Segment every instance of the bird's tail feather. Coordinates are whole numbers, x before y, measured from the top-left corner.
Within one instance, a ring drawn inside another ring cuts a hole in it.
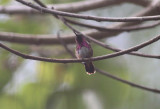
[[[89,74],[90,75],[95,73],[96,72],[94,66],[92,62],[86,62],[85,64],[84,62],[85,68],[85,69],[88,75]]]

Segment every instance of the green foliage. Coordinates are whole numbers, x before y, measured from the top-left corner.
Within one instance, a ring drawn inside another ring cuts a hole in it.
[[[11,0],[1,0],[0,3],[0,5],[4,5],[9,3]]]
[[[24,106],[23,105],[20,99],[15,96],[9,95],[11,96],[7,95],[2,95],[0,98],[0,104],[1,108],[6,109],[12,109],[10,108],[15,109],[26,109],[22,107]]]
[[[0,22],[0,30],[3,31],[17,32],[20,33],[27,33],[40,34],[45,32],[48,31],[48,30],[50,26],[48,26],[49,22],[45,21],[47,22],[43,22],[41,21],[46,19],[44,18],[40,18],[37,16],[38,17],[24,16],[26,17],[22,16],[16,16],[18,17],[13,17],[10,19],[6,21],[2,22]],[[42,23],[39,23],[40,22]]]
[[[26,109],[43,109],[45,108],[45,104],[46,98],[48,94],[49,90],[43,85],[39,83],[33,83],[25,85],[24,86],[22,89],[22,90],[19,95],[18,95],[21,100],[22,104],[23,102],[23,107]]]

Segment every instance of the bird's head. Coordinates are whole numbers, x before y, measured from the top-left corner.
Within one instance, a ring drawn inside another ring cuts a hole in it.
[[[83,43],[84,39],[84,37],[81,33],[74,31],[74,32],[76,36],[75,41],[76,39],[76,43],[80,44]]]

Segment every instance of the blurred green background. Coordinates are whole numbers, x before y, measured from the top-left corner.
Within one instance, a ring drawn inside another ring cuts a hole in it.
[[[86,74],[83,65],[79,64],[59,64],[36,61],[22,59],[0,48],[0,109],[160,109],[160,95],[134,88],[111,79],[98,73],[90,76]],[[160,65],[159,60],[154,59],[150,59],[132,56],[124,55],[116,58],[95,62],[94,61],[95,66],[127,80],[143,85],[154,88],[160,88],[159,82],[160,74],[159,64]],[[39,15],[35,16],[29,15],[24,16],[18,15],[17,16],[11,15],[0,14],[0,31],[11,32],[34,34],[56,34],[59,29],[63,29],[65,34],[72,32],[65,27],[62,23],[51,16],[43,16]],[[155,28],[136,32],[124,32],[114,37],[103,40],[107,44],[124,49],[136,45],[153,37],[159,34],[160,26]],[[63,47],[59,45],[45,46],[26,45],[4,42],[8,46],[17,50],[31,55],[58,58],[71,58],[69,54],[65,51]],[[128,16],[144,8],[131,4],[124,4],[122,5],[115,6],[84,12],[82,14],[102,16]],[[160,54],[160,44],[157,42],[140,50],[141,52],[151,54]],[[94,56],[110,53],[112,52],[96,45],[92,44],[94,51]],[[64,3],[73,2],[79,0],[43,0],[44,3]],[[0,5],[17,5],[16,1],[8,0],[1,0]],[[113,24],[111,23],[79,20],[88,23],[105,26]],[[70,45],[70,46],[74,52],[74,45]],[[75,27],[82,30],[84,30],[84,28]]]

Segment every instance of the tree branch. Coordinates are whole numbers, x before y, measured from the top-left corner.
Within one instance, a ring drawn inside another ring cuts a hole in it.
[[[113,51],[116,52],[123,51],[123,50],[116,48],[112,47],[108,45],[93,38],[88,36],[85,36],[87,39],[91,41],[100,46]],[[151,55],[140,53],[134,52],[130,52],[126,54],[137,56],[143,57],[150,58],[160,59],[160,55]]]
[[[99,8],[111,6],[116,5],[118,5],[122,3],[126,3],[127,2],[132,3],[143,6],[146,6],[150,4],[150,0],[96,0],[92,1],[83,1],[72,3],[60,4],[50,5],[46,6],[50,8],[53,7],[54,7],[55,10],[63,11],[67,12],[71,12],[75,13],[85,11],[91,10]],[[38,11],[28,7],[16,6],[0,6],[0,13],[5,14],[21,14],[25,15],[30,14],[36,15],[34,14],[44,15]]]
[[[0,32],[0,40],[5,41],[17,43],[26,44],[49,44],[47,45],[52,44],[52,45],[55,44],[59,44],[59,42],[56,36],[52,35],[38,35],[22,34],[14,33]],[[97,30],[91,29],[92,30],[87,30],[82,32],[82,33],[95,38],[98,39],[106,38],[109,37],[114,36],[122,32],[118,31],[112,32],[106,31],[108,32],[102,32]],[[133,15],[134,16],[143,16],[156,14],[160,13],[160,11],[157,11],[157,9],[153,3],[146,8],[140,12]],[[130,22],[126,22],[124,23],[117,23],[109,27],[110,28],[121,28],[125,26],[134,25],[139,24],[139,22],[129,23]],[[66,44],[73,43],[74,41],[74,35],[63,35],[62,38],[65,42]]]
[[[160,93],[160,90],[156,89],[149,88],[141,85],[136,84],[126,80],[124,80],[116,76],[112,75],[109,73],[96,68],[96,71],[99,72],[99,73],[109,77],[110,78],[111,78],[118,81],[131,86],[132,87],[134,87],[144,90],[156,93]]]
[[[98,26],[90,24],[83,23],[71,20],[67,19],[66,20],[67,22],[72,24],[84,27],[95,29],[101,31],[105,31],[103,32],[108,31],[118,31],[119,32],[124,31],[122,32],[127,31],[134,31],[146,29],[152,28],[160,25],[160,22],[156,22],[151,24],[143,25],[139,25],[129,26],[118,28],[112,28],[100,26]]]
[[[27,55],[19,52],[8,47],[1,43],[0,42],[0,47],[7,50],[8,51],[23,58],[28,59],[43,61],[49,62],[62,63],[76,63],[81,62],[92,61],[96,61],[106,59],[115,57],[123,55],[129,53],[133,51],[136,51],[146,46],[159,40],[160,39],[160,35],[156,37],[151,39],[151,40],[145,42],[138,45],[125,50],[114,53],[113,53],[106,55],[99,56],[90,58],[88,59],[89,58],[79,59],[57,59],[45,58],[33,56]]]
[[[105,17],[89,16],[80,14],[76,14],[67,12],[58,11],[42,7],[35,5],[29,2],[26,2],[22,0],[15,0],[25,5],[40,11],[41,12],[52,14],[57,15],[71,17],[75,18],[79,18],[88,20],[92,20],[100,22],[100,21],[104,21],[117,22],[141,22],[155,20],[160,20],[160,15],[151,16],[137,17]]]

